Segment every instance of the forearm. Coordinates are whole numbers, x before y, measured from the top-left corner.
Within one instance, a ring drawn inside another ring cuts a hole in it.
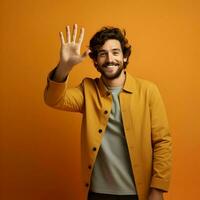
[[[161,96],[157,87],[154,85],[151,92],[152,92],[150,104],[151,116],[152,138],[152,148],[153,152],[152,169],[151,187],[159,189],[164,191],[168,191],[171,174],[172,160],[172,147],[171,134],[169,126],[166,112],[164,104]]]
[[[168,191],[171,174],[172,157],[171,152],[171,143],[170,136],[165,136],[164,138],[160,139],[161,141],[157,142],[159,143],[154,144],[153,157],[153,162],[152,175],[151,186],[152,188],[156,188],[164,191]]]
[[[155,188],[151,188],[150,191],[148,200],[163,200],[164,198],[163,193],[164,192],[160,190]]]
[[[56,78],[55,80],[55,74],[57,70],[57,68],[56,66],[49,74],[47,80],[47,84],[45,88],[44,95],[44,100],[47,105],[52,106],[56,105],[56,104],[60,98],[61,100],[63,96],[66,88],[66,82],[67,78],[66,76],[65,80],[59,82]]]
[[[59,63],[56,67],[54,72],[51,77],[50,77],[52,81],[59,82],[65,82],[67,78],[67,76],[68,76],[70,72],[72,67],[70,66],[64,66],[64,65]]]
[[[51,78],[54,74],[55,69],[50,72],[48,76],[47,83],[44,93],[44,100],[46,104],[54,108],[67,111],[80,112],[82,111],[83,102],[84,100],[83,95],[82,82],[79,86],[71,88],[68,88],[68,82],[69,76],[67,76],[65,81],[63,82],[57,82],[51,79],[53,78]]]

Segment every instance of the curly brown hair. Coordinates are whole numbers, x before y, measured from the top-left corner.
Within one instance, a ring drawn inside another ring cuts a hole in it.
[[[115,27],[108,26],[100,29],[91,39],[89,45],[89,47],[91,51],[89,54],[90,58],[94,60],[98,59],[97,58],[98,52],[102,45],[104,45],[105,42],[110,39],[115,39],[119,41],[120,42],[123,54],[124,57],[128,59],[126,60],[128,61],[124,62],[124,67],[125,69],[127,65],[129,60],[129,57],[131,53],[131,46],[128,42],[127,38],[125,37],[126,35],[125,29],[121,30],[120,29]]]

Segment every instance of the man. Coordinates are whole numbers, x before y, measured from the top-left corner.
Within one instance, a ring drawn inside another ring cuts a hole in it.
[[[83,184],[88,200],[163,200],[163,193],[168,191],[171,168],[171,138],[166,114],[163,102],[157,87],[154,83],[134,77],[127,73],[126,69],[131,51],[131,47],[125,37],[125,32],[113,27],[104,27],[94,35],[90,41],[89,49],[80,56],[80,50],[84,35],[84,28],[81,28],[79,37],[77,42],[77,33],[78,27],[74,24],[72,34],[68,25],[66,29],[67,40],[66,43],[62,32],[60,32],[61,49],[60,50],[60,60],[58,65],[49,75],[44,97],[45,101],[49,106],[67,111],[79,112],[83,114],[81,134],[81,144]],[[79,86],[72,88],[67,87],[68,76],[73,67],[82,62],[88,54],[91,57],[96,68],[101,74],[100,78],[93,79],[89,78],[85,78]]]

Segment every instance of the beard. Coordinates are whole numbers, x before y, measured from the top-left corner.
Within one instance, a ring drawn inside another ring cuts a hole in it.
[[[111,80],[118,78],[121,74],[124,68],[124,66],[123,62],[117,61],[119,62],[107,62],[105,63],[101,66],[97,66],[97,69],[101,74],[104,78]],[[108,67],[109,66],[116,66],[118,67],[117,71],[113,74],[108,75],[104,70],[104,68]]]

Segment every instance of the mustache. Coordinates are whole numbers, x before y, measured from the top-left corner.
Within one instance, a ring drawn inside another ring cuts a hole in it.
[[[107,62],[103,64],[102,67],[113,66],[119,66],[119,63],[113,62]]]

